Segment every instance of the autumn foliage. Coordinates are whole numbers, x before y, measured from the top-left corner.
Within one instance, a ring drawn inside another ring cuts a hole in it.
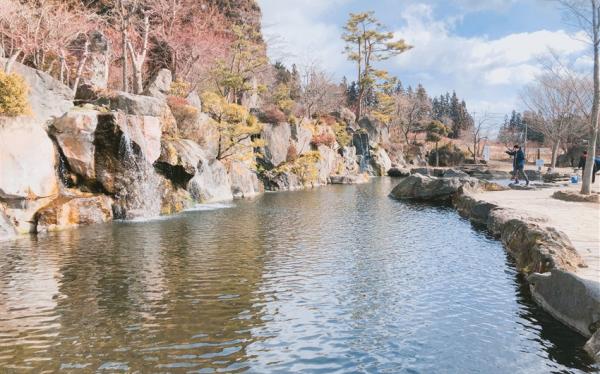
[[[28,88],[23,78],[15,74],[7,74],[0,69],[0,116],[16,116],[26,114],[29,112],[28,97]]]

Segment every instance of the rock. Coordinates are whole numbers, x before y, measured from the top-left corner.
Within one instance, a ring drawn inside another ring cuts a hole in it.
[[[259,181],[256,173],[249,168],[246,164],[234,160],[231,164],[229,173],[231,181],[231,191],[234,198],[247,198],[255,196],[263,192],[263,188]]]
[[[356,148],[353,146],[347,146],[342,148],[341,149],[341,158],[342,158],[341,162],[346,170],[342,174],[356,174],[360,173],[358,161],[356,153]]]
[[[49,75],[39,70],[34,69],[19,63],[15,62],[11,71],[22,76],[26,82],[29,88],[29,95],[28,99],[35,122],[39,125],[45,123],[53,118],[62,116],[62,114],[70,110],[73,106],[73,93],[71,89]],[[4,66],[6,59],[0,58],[0,65]]]
[[[584,350],[598,363],[600,363],[600,328],[599,328],[586,343],[584,347]]]
[[[352,175],[334,175],[330,176],[330,183],[333,184],[360,184],[367,183],[369,182],[369,178],[368,174],[362,173],[364,174]]]
[[[180,121],[178,124],[179,134],[181,138],[189,139],[194,141],[200,145],[204,151],[207,158],[213,159],[217,157],[219,142],[219,132],[216,122],[210,118],[206,113],[198,112],[196,116],[185,121]]]
[[[393,177],[399,178],[402,177],[408,177],[410,174],[410,170],[408,169],[400,168],[396,167],[392,167],[392,168],[388,170],[388,176]]]
[[[159,121],[162,134],[167,136],[174,137],[178,137],[177,125],[174,117],[170,109],[165,101],[154,97],[132,94],[118,91],[109,98],[111,109],[120,111],[127,115],[141,116],[146,117],[157,117]]]
[[[89,78],[85,80],[92,86],[103,89],[107,88],[109,75],[110,53],[110,40],[103,34],[99,31],[92,31],[88,36],[88,40],[90,41],[89,48],[90,55],[88,56]]]
[[[557,269],[553,269],[548,273],[541,274],[537,273],[531,274],[528,278],[532,295],[536,302],[557,319],[587,337],[591,337],[600,328],[600,283],[583,279],[571,272]],[[598,346],[596,349],[592,349],[592,353],[598,354]],[[590,345],[594,345],[593,339]]]
[[[478,181],[473,178],[439,178],[417,174],[414,174],[401,181],[391,192],[391,196],[398,199],[407,199],[421,201],[449,201],[458,192],[460,188],[477,189],[479,185]]]
[[[0,199],[34,199],[58,194],[59,185],[56,171],[57,159],[54,145],[44,129],[40,126],[38,121],[28,117],[18,117],[14,118],[0,118]]]
[[[151,164],[157,160],[161,154],[161,124],[158,117],[137,115],[124,115],[121,113],[117,113],[116,118],[121,131],[134,143],[139,147],[142,154],[147,161]]]
[[[0,242],[3,241],[15,238],[17,233],[11,222],[9,217],[5,214],[5,207],[0,203]]]
[[[468,168],[464,168],[463,170],[472,177],[480,179],[491,180],[498,180],[509,179],[511,178],[511,174],[505,171],[479,168],[474,169]]]
[[[392,166],[391,161],[387,153],[383,147],[377,147],[371,154],[371,163],[377,176],[386,176],[388,171]]]
[[[186,98],[189,104],[195,108],[200,112],[202,109],[202,103],[201,99],[196,90],[194,90],[190,92]]]
[[[265,189],[269,191],[289,191],[298,190],[304,188],[303,184],[299,177],[295,174],[287,171],[279,172],[272,170],[261,174]]]
[[[261,137],[265,142],[263,154],[263,161],[271,168],[279,166],[282,163],[286,161],[287,157],[288,149],[290,145],[291,133],[291,129],[290,125],[286,123],[280,124],[265,124],[261,133]]]
[[[54,121],[50,128],[50,133],[56,140],[72,171],[88,179],[95,179],[95,156],[94,135],[98,122],[98,112],[90,110],[78,110],[74,111],[70,111]]]
[[[161,204],[160,215],[169,215],[178,213],[192,206],[193,200],[189,192],[182,188],[175,185],[169,180],[165,178],[162,178],[160,187],[161,191]]]
[[[318,146],[318,150],[320,154],[320,158],[317,162],[318,175],[318,179],[319,183],[324,184],[328,183],[329,176],[335,172],[337,167],[336,158],[336,152],[332,149],[324,145]]]
[[[155,166],[162,174],[178,186],[185,187],[198,171],[198,166],[207,161],[205,154],[200,145],[188,139],[178,139],[174,140],[163,140],[161,148],[161,154],[158,160],[156,161]]]
[[[151,96],[165,101],[169,94],[172,82],[172,74],[170,70],[164,68],[157,71],[149,81],[144,92],[145,95]]]
[[[37,232],[57,231],[84,225],[103,223],[111,221],[113,217],[112,206],[112,199],[104,195],[99,196],[73,197],[61,196],[50,203],[38,211],[36,215],[37,228]]]
[[[291,135],[291,141],[296,149],[298,155],[306,154],[307,152],[311,151],[311,146],[312,134],[311,130],[307,128],[300,124],[296,124],[294,125],[290,125]]]
[[[596,204],[600,203],[600,194],[594,193],[589,195],[585,195],[581,194],[577,191],[564,190],[560,190],[553,193],[552,197],[559,200],[575,202],[583,202],[596,203]]]
[[[468,177],[470,176],[466,173],[460,170],[452,169],[448,169],[443,172],[443,177],[446,178],[453,178],[451,177],[464,178]]]
[[[341,119],[348,125],[353,125],[356,121],[356,116],[354,112],[353,112],[349,109],[345,107],[343,107],[340,112],[339,115],[340,119]]]
[[[198,167],[198,171],[194,177],[189,182],[187,188],[193,198],[203,203],[209,202],[230,200],[234,198],[231,191],[231,181],[224,165],[220,161],[216,160],[203,160]]]
[[[358,124],[359,128],[367,133],[370,141],[382,144],[386,144],[389,143],[389,134],[387,130],[387,127],[383,126],[380,122],[373,118],[368,117],[364,117],[358,120]]]

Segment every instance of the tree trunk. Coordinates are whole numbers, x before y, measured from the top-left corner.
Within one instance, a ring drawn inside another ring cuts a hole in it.
[[[557,140],[553,143],[552,148],[552,152],[551,159],[550,170],[552,171],[555,169],[557,160],[558,153],[560,142],[560,140]]]
[[[4,69],[7,74],[11,72],[13,66],[21,52],[21,50],[18,50],[10,56],[6,62],[5,67],[5,69]]]
[[[84,46],[84,51],[83,53],[77,69],[75,79],[72,88],[73,95],[75,95],[82,75],[89,53],[89,42],[87,39]]]
[[[593,40],[594,62],[594,74],[593,78],[594,84],[594,90],[592,110],[592,119],[590,136],[588,150],[588,158],[583,173],[581,193],[589,195],[592,191],[592,177],[595,158],[596,144],[598,136],[599,113],[600,97],[600,72],[599,49],[600,38],[599,31],[599,24],[600,22],[598,13],[599,11],[598,0],[592,0],[592,14]]]
[[[436,167],[439,167],[439,155],[438,146],[438,142],[435,143],[436,159]]]
[[[126,31],[125,29],[121,31],[122,35],[121,34],[122,54],[122,89],[125,93],[129,91],[128,82],[128,70],[127,47],[127,43],[128,43]]]

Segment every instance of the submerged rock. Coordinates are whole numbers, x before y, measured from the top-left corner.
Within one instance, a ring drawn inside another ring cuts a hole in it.
[[[359,184],[368,183],[369,181],[369,177],[367,174],[363,173],[364,174],[352,175],[334,175],[330,176],[330,183],[333,184]]]
[[[397,178],[406,177],[410,176],[410,170],[408,169],[393,167],[389,170],[388,171],[388,176]]]
[[[103,223],[111,221],[113,217],[112,206],[112,199],[107,196],[102,195],[98,196],[73,197],[65,196],[61,196],[39,210],[36,215],[36,232],[40,232],[57,231],[84,225]]]

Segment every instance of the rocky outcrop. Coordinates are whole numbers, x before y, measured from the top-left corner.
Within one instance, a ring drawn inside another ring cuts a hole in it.
[[[380,147],[376,147],[371,153],[371,164],[376,176],[386,176],[388,171],[392,166],[392,162],[384,148]]]
[[[157,71],[152,77],[149,81],[144,91],[145,95],[154,97],[164,101],[169,94],[172,82],[172,75],[170,70],[164,68]]]
[[[600,328],[598,328],[594,334],[592,336],[586,343],[584,347],[584,349],[596,362],[600,363]]]
[[[30,200],[57,194],[59,186],[56,170],[57,160],[55,148],[51,140],[44,129],[40,126],[38,121],[27,117],[0,118],[0,199],[26,199]]]
[[[272,170],[266,172],[261,175],[264,186],[266,190],[271,191],[292,191],[301,189],[306,187],[301,180],[299,176],[289,171],[276,171]]]
[[[5,207],[0,203],[0,241],[8,240],[9,239],[13,239],[18,234],[10,221],[10,218],[6,215],[5,211]]]
[[[280,124],[264,124],[261,134],[261,137],[265,142],[263,153],[263,162],[270,168],[276,167],[286,161],[292,133],[290,124],[284,123]]]
[[[208,158],[216,158],[217,156],[219,144],[219,133],[217,125],[207,114],[198,111],[195,116],[192,116],[183,120],[178,123],[179,135],[182,138],[188,139],[192,140],[200,145]]]
[[[177,185],[185,187],[198,171],[199,165],[207,161],[205,154],[200,145],[188,139],[178,139],[174,140],[164,140],[162,144],[161,155],[155,164],[158,170]]]
[[[330,176],[330,184],[363,184],[369,182],[369,178],[368,174],[364,173],[363,174],[351,175],[334,175]]]
[[[94,110],[75,110],[67,113],[58,119],[54,121],[50,127],[50,133],[56,140],[71,170],[87,179],[95,179],[95,156],[94,135],[98,122],[98,112]]]
[[[312,134],[311,130],[300,124],[293,124],[295,125],[290,125],[291,135],[290,141],[296,150],[297,154],[300,155],[305,154],[311,150],[311,144]]]
[[[411,174],[409,169],[394,167],[393,167],[389,170],[388,171],[388,176],[396,178],[408,177]]]
[[[12,72],[21,75],[27,84],[29,89],[28,101],[31,109],[33,119],[38,125],[42,126],[48,121],[56,117],[60,117],[64,113],[70,110],[73,106],[73,93],[71,89],[46,73],[29,67],[19,63],[14,63]],[[0,57],[0,63],[3,67],[6,60]]]
[[[198,170],[194,177],[188,183],[187,189],[195,200],[205,203],[207,202],[224,201],[233,199],[233,195],[231,191],[231,180],[224,165],[220,161],[216,160],[203,160],[198,166]]]
[[[61,196],[39,210],[36,214],[36,231],[39,232],[57,231],[76,227],[82,225],[86,225],[109,222],[113,219],[112,204],[112,199],[104,195],[97,196],[83,196],[79,197]]]
[[[163,135],[171,137],[177,137],[178,133],[176,121],[169,107],[165,101],[155,97],[138,95],[122,92],[117,92],[109,98],[111,110],[119,111],[127,115],[146,117],[155,117],[161,126],[161,131]]]
[[[247,198],[255,196],[263,192],[264,188],[259,181],[256,173],[245,163],[237,161],[232,161],[229,172],[231,183],[231,192],[234,198]]]
[[[161,194],[161,200],[160,215],[169,215],[178,213],[192,206],[193,204],[193,199],[188,191],[180,187],[175,185],[172,181],[165,178],[161,178],[160,188]]]
[[[390,195],[395,198],[400,199],[404,199],[420,201],[428,201],[445,202],[450,201],[455,194],[462,188],[471,189],[476,189],[480,186],[478,180],[473,178],[439,178],[418,174],[413,174],[400,182],[392,191]]]
[[[336,171],[337,167],[337,160],[335,151],[329,147],[324,145],[319,145],[318,150],[320,157],[317,162],[318,176],[318,182],[321,184],[327,184],[330,176]]]

